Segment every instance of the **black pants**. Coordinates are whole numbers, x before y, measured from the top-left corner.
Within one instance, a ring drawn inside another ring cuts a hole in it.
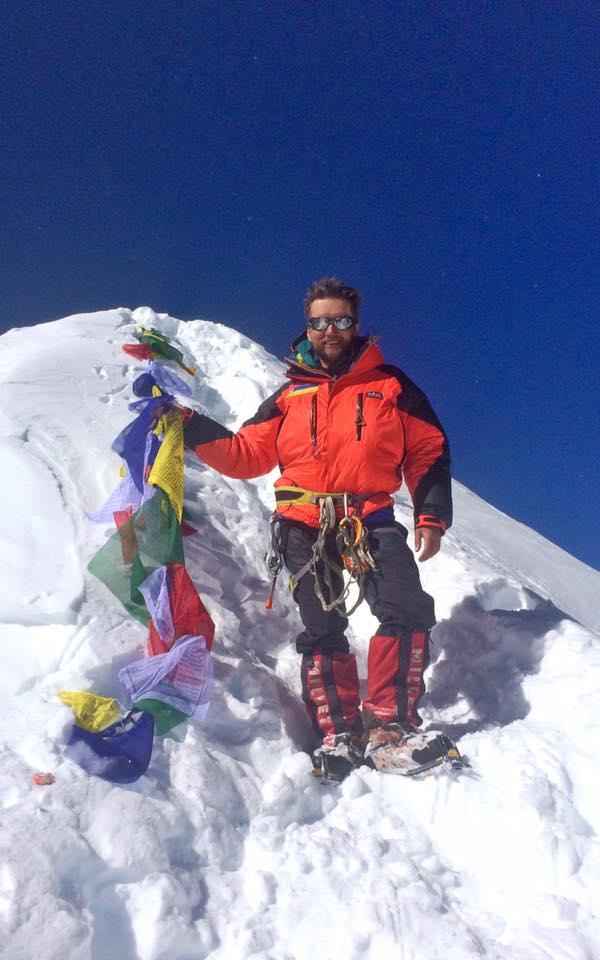
[[[422,589],[415,559],[406,542],[407,530],[398,521],[367,527],[369,544],[377,569],[367,572],[365,579],[365,598],[372,612],[379,622],[378,634],[399,637],[421,631],[428,631],[435,623],[434,603],[432,597]],[[314,579],[311,573],[306,573],[299,582],[295,594],[304,628],[297,638],[296,647],[301,654],[348,652],[349,646],[345,634],[347,620],[334,611],[325,612],[314,590]],[[285,563],[290,573],[295,574],[309,561],[318,531],[302,523],[281,519],[281,542]],[[327,552],[339,567],[341,562],[332,532],[327,540]],[[337,596],[342,590],[342,576],[333,574],[334,587]],[[319,576],[323,584],[323,569]]]

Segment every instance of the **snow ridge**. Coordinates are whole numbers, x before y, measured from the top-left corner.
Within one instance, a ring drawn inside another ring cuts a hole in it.
[[[140,366],[120,352],[135,323],[153,326],[178,341],[197,360],[193,404],[235,429],[282,380],[282,364],[240,333],[207,321],[181,322],[148,309],[121,309],[72,317],[2,336],[0,372],[3,519],[0,550],[7,586],[0,601],[1,685],[8,720],[0,736],[2,825],[0,831],[0,943],[4,960],[200,960],[303,960],[307,958],[497,958],[501,960],[576,960],[596,957],[600,933],[594,894],[600,878],[598,753],[600,746],[599,574],[455,484],[457,522],[445,539],[443,552],[421,568],[425,587],[436,597],[438,615],[425,718],[458,737],[473,766],[473,775],[409,781],[358,770],[336,791],[324,789],[309,776],[307,720],[301,705],[293,640],[300,627],[286,588],[279,586],[273,612],[264,611],[267,580],[263,562],[273,478],[241,482],[222,477],[191,458],[186,468],[186,510],[200,534],[186,540],[186,565],[216,623],[214,695],[207,719],[156,741],[150,772],[135,784],[123,788],[89,777],[62,756],[73,715],[55,697],[59,689],[87,689],[125,699],[118,669],[139,657],[146,633],[84,569],[106,533],[85,521],[85,511],[99,507],[115,484],[119,463],[109,444],[131,417],[127,404]],[[350,633],[364,678],[367,642],[375,623],[362,606],[352,617]],[[56,784],[41,789],[30,782],[35,770],[54,771]],[[410,526],[410,508],[404,489],[397,499],[397,517]]]

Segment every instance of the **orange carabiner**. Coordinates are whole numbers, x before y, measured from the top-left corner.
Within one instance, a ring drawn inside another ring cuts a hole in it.
[[[354,542],[349,546],[356,547],[361,543],[363,536],[363,526],[362,522],[358,516],[355,515],[351,517],[347,516],[342,518],[338,524],[341,531],[344,526],[352,525],[354,529]]]

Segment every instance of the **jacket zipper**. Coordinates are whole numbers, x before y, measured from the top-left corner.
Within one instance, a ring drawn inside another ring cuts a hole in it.
[[[311,404],[310,421],[311,441],[313,452],[317,444],[317,393],[315,392],[312,396]]]
[[[363,394],[362,392],[358,394],[356,412],[356,440],[360,441],[362,436],[362,427],[366,425],[363,415]]]

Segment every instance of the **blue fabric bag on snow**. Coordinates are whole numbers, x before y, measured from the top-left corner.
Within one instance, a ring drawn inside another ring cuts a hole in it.
[[[138,711],[131,711],[125,717],[99,732],[91,732],[75,724],[68,744],[65,750],[65,754],[89,773],[114,783],[134,783],[147,771],[151,759],[154,733],[154,717],[149,713]]]

